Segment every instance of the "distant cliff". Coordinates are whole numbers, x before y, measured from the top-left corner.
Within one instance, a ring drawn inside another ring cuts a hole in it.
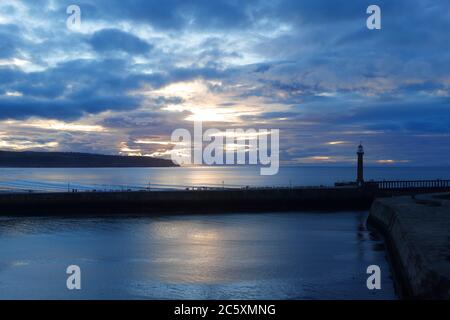
[[[20,152],[0,151],[0,167],[60,167],[146,167],[172,167],[177,166],[170,160],[149,157],[133,156],[125,156],[107,155],[83,153],[61,152]]]

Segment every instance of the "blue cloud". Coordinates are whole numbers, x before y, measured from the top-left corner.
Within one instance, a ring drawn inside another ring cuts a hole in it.
[[[150,44],[131,34],[122,31],[117,29],[103,29],[93,34],[89,41],[89,42],[94,49],[99,52],[123,51],[132,54],[143,54],[147,53],[154,47]]]
[[[32,116],[53,119],[76,120],[86,112],[91,113],[96,113],[108,110],[127,110],[135,108],[137,104],[137,99],[128,97],[111,95],[113,96],[103,97],[99,96],[94,98],[87,98],[79,100],[69,100],[65,99],[57,100],[45,100],[26,98],[11,98],[13,97],[0,98],[0,108],[2,111],[0,114],[0,119],[26,119]]]
[[[0,59],[9,58],[13,56],[17,53],[17,50],[21,47],[22,41],[21,37],[17,34],[21,31],[16,25],[10,24],[0,24]]]
[[[126,19],[148,23],[157,28],[162,29],[167,29],[180,30],[187,27],[200,28],[220,29],[229,28],[241,28],[250,25],[252,20],[251,16],[248,11],[252,4],[256,4],[260,1],[249,0],[244,2],[233,0],[217,0],[213,1],[205,0],[167,0],[163,1],[147,0],[135,0],[132,5],[124,6],[122,1],[116,0],[100,0],[94,2],[103,19]]]

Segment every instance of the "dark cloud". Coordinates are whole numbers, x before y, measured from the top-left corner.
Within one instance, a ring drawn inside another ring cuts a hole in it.
[[[93,114],[109,110],[116,111],[135,109],[142,103],[142,97],[138,95],[130,95],[129,91],[138,89],[145,85],[154,88],[158,88],[172,82],[186,81],[199,78],[210,79],[226,77],[227,71],[207,68],[174,68],[163,73],[143,74],[131,71],[131,66],[127,59],[115,59],[93,60],[82,59],[65,62],[41,72],[26,73],[17,69],[7,68],[0,68],[0,92],[20,92],[22,96],[0,98],[0,119],[22,119],[33,116],[66,120],[79,118],[85,114]],[[155,103],[160,106],[165,103],[180,103],[182,98],[175,98],[168,99],[162,97]]]
[[[75,120],[79,118],[86,113],[97,113],[108,110],[125,110],[137,107],[137,99],[128,97],[116,96],[100,97],[77,100],[57,99],[59,100],[45,100],[25,98],[22,97],[0,98],[0,119],[26,119],[32,116],[36,116],[44,118],[54,119]]]
[[[214,0],[216,1],[202,0],[167,0],[163,1],[147,0],[135,0],[132,5],[128,5],[124,6],[122,1],[116,0],[100,0],[95,2],[95,6],[103,19],[114,19],[140,21],[151,24],[154,27],[161,29],[168,29],[177,30],[188,27],[192,28],[229,29],[242,28],[251,24],[252,18],[249,11],[252,5],[260,1]]]
[[[0,85],[5,85],[13,83],[18,80],[25,77],[26,75],[25,73],[19,70],[14,68],[0,67]]]
[[[3,59],[12,57],[16,54],[22,43],[22,39],[19,35],[20,29],[16,25],[10,24],[0,24],[0,59]]]
[[[99,52],[107,52],[122,51],[127,52],[131,54],[143,54],[147,53],[154,47],[150,44],[131,34],[121,31],[117,29],[103,29],[93,34],[89,41],[89,42],[94,49]]]

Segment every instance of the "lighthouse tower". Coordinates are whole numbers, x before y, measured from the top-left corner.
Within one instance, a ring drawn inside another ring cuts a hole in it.
[[[360,143],[357,150],[357,181],[356,181],[358,186],[362,186],[364,184],[363,167],[363,160],[364,150],[362,144]]]

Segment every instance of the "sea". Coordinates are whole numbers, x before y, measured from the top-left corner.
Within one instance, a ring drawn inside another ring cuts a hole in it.
[[[384,239],[366,224],[368,211],[317,212],[313,211],[288,212],[210,214],[189,212],[183,215],[107,216],[99,211],[96,215],[79,217],[71,215],[21,217],[0,211],[0,299],[299,299],[398,299]],[[350,181],[355,179],[355,169],[348,167],[281,167],[277,176],[261,176],[257,167],[185,167],[181,168],[87,168],[80,169],[0,168],[0,192],[59,192],[73,189],[89,191],[141,189],[166,190],[197,187],[296,186],[332,185],[337,181]],[[417,179],[450,179],[450,168],[368,167],[365,171],[366,180]],[[367,285],[368,266],[380,266],[381,288],[370,290]],[[67,273],[69,265],[79,267],[81,289],[69,290],[67,281],[71,275]]]

